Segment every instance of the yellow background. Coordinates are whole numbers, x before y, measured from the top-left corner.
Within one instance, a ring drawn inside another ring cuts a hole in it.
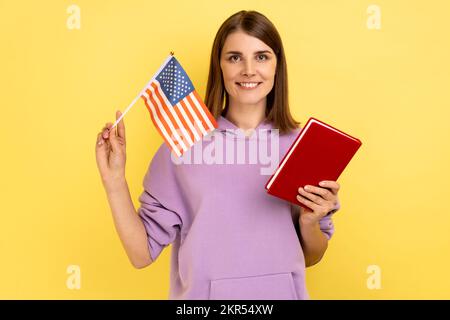
[[[336,232],[324,259],[307,271],[307,283],[312,299],[450,299],[450,217],[449,213],[450,153],[449,107],[450,69],[450,2],[446,1],[205,1],[6,1],[0,0],[0,87],[1,99],[0,260],[0,299],[23,299],[166,299],[168,291],[170,248],[165,250],[156,264],[138,271],[131,266],[117,236],[96,165],[94,151],[96,135],[106,122],[114,120],[115,110],[125,108],[148,81],[172,49],[204,98],[210,50],[215,33],[226,18],[240,9],[255,9],[267,15],[277,27],[285,44],[290,82],[290,100],[294,116],[303,123],[312,115],[360,138],[363,146],[339,179],[342,209],[334,218]],[[125,117],[127,132],[127,178],[135,207],[142,190],[142,180],[150,160],[162,140],[153,126],[144,104],[140,100]],[[73,291],[66,286],[68,265],[78,265],[81,269],[81,288]],[[372,291],[367,286],[367,267],[374,264],[381,268],[381,289]],[[81,8],[81,30],[69,30],[66,25],[69,14],[66,10],[73,3]],[[381,30],[369,29],[367,9],[373,3],[381,8]]]

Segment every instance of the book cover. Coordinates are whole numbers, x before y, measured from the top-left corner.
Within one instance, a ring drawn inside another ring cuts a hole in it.
[[[298,188],[307,185],[318,186],[320,181],[327,180],[336,181],[362,144],[360,140],[345,133],[311,116],[284,156],[275,172],[266,183],[265,188],[269,194],[275,196],[306,208],[305,206],[296,199],[298,192]]]

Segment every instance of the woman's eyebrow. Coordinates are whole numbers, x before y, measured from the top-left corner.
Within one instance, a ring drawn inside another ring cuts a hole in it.
[[[261,54],[266,53],[273,54],[269,51],[267,50],[260,50],[262,51],[257,51],[253,54]],[[238,51],[229,51],[225,53],[228,54],[238,54],[242,55],[242,52]]]

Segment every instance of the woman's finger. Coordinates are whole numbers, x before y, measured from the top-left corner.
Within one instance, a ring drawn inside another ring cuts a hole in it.
[[[105,146],[106,149],[104,150],[108,151],[110,146],[110,142],[107,138],[105,139],[103,135],[103,132],[99,132],[101,133],[98,133],[96,142],[96,146],[99,147]]]
[[[340,188],[340,186],[336,181],[332,181],[324,180],[319,183],[320,186],[326,188],[330,189],[331,192],[335,195],[337,194]]]
[[[96,147],[96,159],[98,167],[100,170],[100,172],[104,172],[108,167],[108,158],[107,154],[109,149],[107,143],[107,141],[103,140],[102,135],[102,133],[98,133]]]
[[[320,208],[318,205],[304,197],[300,195],[297,195],[296,197],[299,202],[310,208],[313,212],[317,212]]]
[[[125,141],[125,127],[123,118],[118,122],[117,126],[118,136],[124,139]],[[120,111],[117,111],[116,114],[116,120],[118,120],[122,114]]]
[[[121,137],[117,137],[117,140],[120,145],[125,145],[125,142],[123,138]]]
[[[312,193],[304,190],[304,189],[300,187],[298,190],[299,194],[304,197],[319,205],[323,205],[324,204],[326,200],[323,199],[323,198]]]
[[[108,139],[110,134],[111,130],[112,123],[106,123],[106,124],[103,130],[103,137],[104,139]]]
[[[97,146],[101,146],[104,142],[104,140],[102,136],[102,132],[100,132],[99,134],[98,132],[96,143],[97,141]]]
[[[329,201],[333,201],[335,197],[335,196],[330,190],[326,188],[318,187],[310,185],[305,185],[304,189],[308,192],[310,192],[320,196],[324,199]]]

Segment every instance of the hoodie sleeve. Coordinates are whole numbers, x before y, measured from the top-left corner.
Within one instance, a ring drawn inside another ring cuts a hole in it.
[[[321,231],[325,234],[329,241],[330,240],[335,231],[334,225],[332,220],[332,216],[340,209],[340,203],[338,203],[337,206],[324,217],[319,221]]]
[[[324,217],[319,221],[320,228],[321,230],[327,238],[329,240],[330,240],[335,231],[334,226],[332,219],[332,217],[336,211],[337,212],[340,208],[340,203],[338,203],[334,210],[331,211]],[[291,203],[291,208],[293,216],[293,219],[299,219],[300,207],[299,205],[292,205]]]
[[[144,224],[147,235],[149,249],[152,261],[156,260],[164,248],[173,242],[179,234],[183,224],[184,208],[182,196],[177,183],[173,164],[170,156],[170,152],[166,145],[162,144],[154,155],[144,179],[143,184],[144,190],[139,198],[140,206],[137,211]]]
[[[335,213],[333,212],[331,213],[330,213],[321,219],[319,223],[320,224],[320,228],[321,230],[327,238],[329,240],[330,240],[335,231],[334,226],[332,219],[332,215]]]

